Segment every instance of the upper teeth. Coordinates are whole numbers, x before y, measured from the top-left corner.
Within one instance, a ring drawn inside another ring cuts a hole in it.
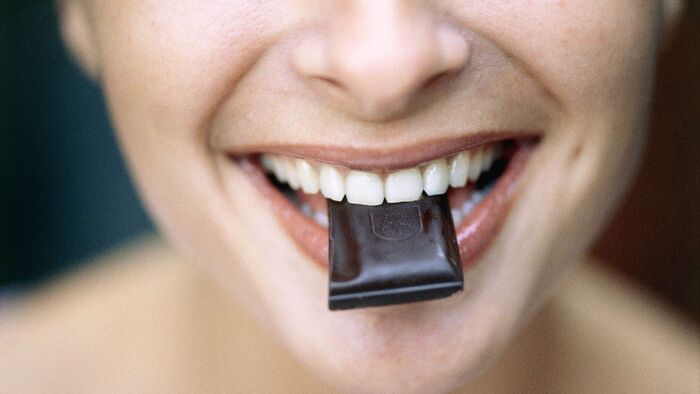
[[[285,182],[295,190],[301,188],[305,193],[314,194],[320,191],[326,198],[339,201],[346,197],[350,203],[366,205],[381,205],[385,199],[390,203],[418,200],[424,191],[428,195],[444,194],[449,187],[463,187],[470,181],[476,181],[482,172],[487,171],[500,153],[500,145],[490,145],[466,151],[460,152],[447,159],[438,159],[422,165],[387,173],[378,173],[354,170],[327,164],[279,155],[263,154],[261,160],[262,166],[275,175],[280,182]]]

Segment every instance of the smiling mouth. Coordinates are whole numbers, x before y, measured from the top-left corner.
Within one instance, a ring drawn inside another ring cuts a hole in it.
[[[518,181],[527,161],[539,140],[534,133],[520,138],[480,138],[479,142],[459,151],[459,144],[442,144],[444,155],[423,160],[419,158],[412,160],[404,155],[398,160],[390,158],[376,160],[355,157],[351,160],[327,160],[330,151],[314,155],[306,155],[304,149],[286,149],[278,148],[241,155],[229,154],[230,159],[238,163],[269,203],[283,226],[297,245],[321,267],[328,268],[328,215],[327,200],[342,201],[363,205],[376,205],[419,200],[424,195],[448,195],[451,212],[463,267],[470,267],[487,248],[506,218],[517,188]],[[410,166],[389,168],[374,163],[414,163]],[[428,148],[421,156],[431,155]]]

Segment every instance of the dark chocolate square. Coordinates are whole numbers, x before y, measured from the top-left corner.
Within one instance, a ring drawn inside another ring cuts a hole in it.
[[[463,275],[455,232],[446,195],[432,196],[423,195],[418,201],[367,206],[329,200],[329,249],[330,259],[329,308],[333,310],[388,305],[428,300],[448,296],[463,289]]]

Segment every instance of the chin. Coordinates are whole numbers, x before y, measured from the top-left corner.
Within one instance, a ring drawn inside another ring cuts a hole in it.
[[[466,383],[490,363],[509,337],[510,327],[499,323],[508,319],[499,319],[497,315],[468,301],[463,297],[454,297],[444,300],[350,311],[340,313],[320,312],[311,322],[305,319],[285,320],[279,322],[285,329],[281,333],[283,339],[298,357],[315,374],[330,384],[352,392],[446,392]]]

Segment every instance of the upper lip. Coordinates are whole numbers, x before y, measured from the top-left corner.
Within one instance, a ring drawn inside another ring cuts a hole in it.
[[[426,163],[437,158],[446,157],[461,151],[483,144],[510,139],[524,139],[537,137],[541,132],[533,131],[486,131],[457,137],[428,140],[402,146],[367,147],[363,148],[332,145],[288,144],[269,144],[257,146],[248,146],[244,148],[228,150],[229,155],[236,156],[264,153],[278,154],[317,161],[358,170],[381,172],[411,167]]]

